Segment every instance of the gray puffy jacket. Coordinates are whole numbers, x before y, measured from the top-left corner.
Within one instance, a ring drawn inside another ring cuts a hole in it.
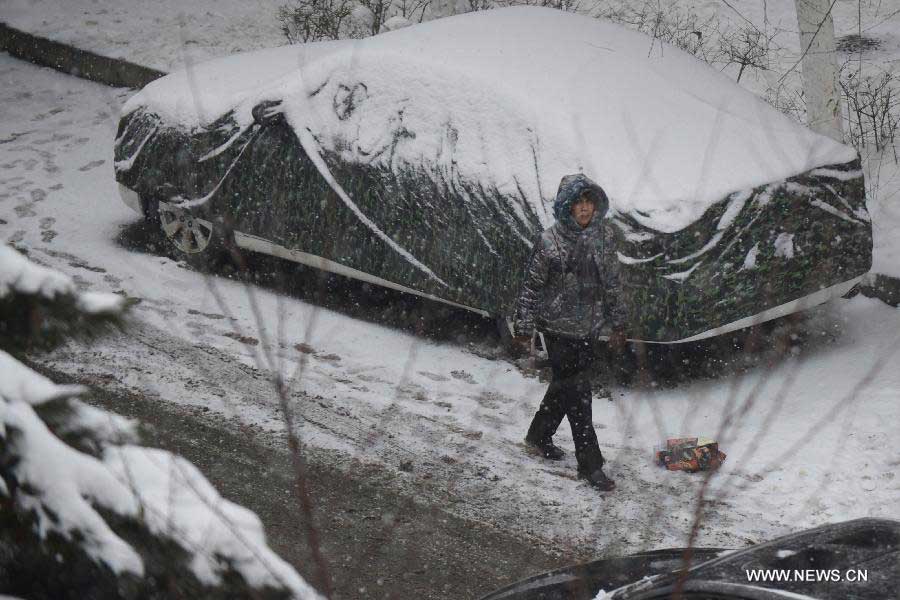
[[[608,220],[603,218],[608,210],[608,200],[602,188],[585,176],[580,174],[563,177],[553,206],[557,222],[541,234],[534,244],[516,306],[515,330],[517,335],[531,335],[534,329],[560,336],[580,338],[596,338],[609,335],[614,329],[624,328],[626,319],[625,308],[622,301],[614,243],[615,233]],[[596,212],[590,224],[583,230],[570,215],[571,205],[585,192],[593,194],[596,205]]]

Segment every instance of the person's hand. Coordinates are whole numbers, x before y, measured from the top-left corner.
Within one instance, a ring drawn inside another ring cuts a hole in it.
[[[608,343],[611,350],[616,354],[620,354],[625,350],[627,343],[627,335],[623,329],[617,329],[613,331],[609,337]]]
[[[531,353],[532,345],[531,341],[533,337],[529,336],[514,336],[512,339],[512,344],[515,351],[521,355],[528,355]]]

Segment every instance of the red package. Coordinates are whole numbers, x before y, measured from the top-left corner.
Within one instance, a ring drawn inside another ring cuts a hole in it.
[[[713,440],[698,438],[674,438],[666,440],[666,450],[656,449],[656,462],[661,466],[665,466],[668,470],[692,472],[711,470],[717,469],[725,459],[726,455],[718,449],[718,444]]]

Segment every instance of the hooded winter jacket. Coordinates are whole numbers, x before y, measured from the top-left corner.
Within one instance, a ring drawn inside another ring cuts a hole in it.
[[[615,329],[625,327],[625,314],[613,245],[614,231],[604,217],[609,207],[608,199],[602,188],[582,174],[564,176],[559,187],[554,205],[555,224],[543,232],[534,244],[516,306],[515,328],[517,335],[531,335],[534,329],[565,337],[592,338],[607,336]],[[596,207],[595,215],[587,227],[582,229],[571,215],[571,205],[585,192],[593,196]]]

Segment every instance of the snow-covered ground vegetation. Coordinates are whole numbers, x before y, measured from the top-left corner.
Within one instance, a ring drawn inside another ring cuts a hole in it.
[[[80,385],[58,385],[29,368],[4,350],[32,347],[31,339],[46,345],[47,320],[68,320],[68,335],[121,319],[127,303],[121,295],[80,291],[71,277],[32,262],[12,248],[3,244],[0,248],[0,299],[3,333],[0,344],[0,547],[4,558],[0,586],[6,592],[45,597],[107,597],[138,598],[177,588],[186,597],[231,597],[252,593],[254,597],[318,599],[318,594],[289,566],[267,547],[261,523],[254,513],[223,499],[197,468],[182,458],[162,450],[140,447],[137,423],[80,401],[89,391]],[[33,327],[9,331],[11,307]]]
[[[123,242],[135,228],[135,215],[120,203],[111,168],[118,113],[132,92],[105,88],[0,56],[2,119],[0,123],[0,225],[3,238],[94,289],[120,291],[139,299],[130,336],[108,336],[89,348],[75,341],[40,359],[47,365],[145,394],[149,401],[195,406],[261,427],[282,443],[285,425],[267,374],[277,371],[288,384],[299,437],[310,447],[331,449],[354,465],[375,463],[396,473],[396,486],[420,499],[564,550],[589,549],[606,554],[683,545],[690,539],[702,546],[736,547],[811,525],[861,516],[900,517],[895,441],[900,434],[898,310],[859,296],[807,311],[793,323],[781,323],[772,349],[697,346],[679,357],[681,373],[692,373],[697,359],[714,364],[704,377],[685,376],[675,387],[649,369],[628,386],[610,384],[611,400],[595,398],[594,421],[618,491],[602,499],[575,479],[572,457],[560,465],[535,461],[522,453],[521,438],[547,384],[519,372],[511,362],[490,359],[471,338],[432,340],[337,310],[323,309],[315,295],[243,286],[231,280],[204,277],[164,255],[129,250]],[[285,43],[276,18],[279,2],[202,1],[188,9],[173,0],[153,4],[107,0],[8,0],[0,10],[11,24],[110,55],[171,71],[200,60]],[[733,24],[758,27],[763,37],[747,41],[785,49],[766,58],[748,50],[746,65],[734,61],[723,69],[749,89],[785,105],[797,99],[795,18],[788,3],[740,2],[661,3]],[[875,237],[875,271],[900,276],[900,178],[891,150],[863,154]],[[835,23],[840,37],[862,32],[879,46],[848,53],[872,68],[890,70],[900,55],[896,2],[835,3]],[[701,477],[662,471],[652,464],[652,447],[663,439],[684,434],[715,436],[729,457],[705,490]],[[562,428],[556,443],[571,448],[570,435]],[[647,38],[647,51],[661,51],[657,41]],[[649,349],[651,361],[665,355],[664,349]],[[691,538],[696,515],[704,516]],[[703,492],[702,513],[695,500]]]

